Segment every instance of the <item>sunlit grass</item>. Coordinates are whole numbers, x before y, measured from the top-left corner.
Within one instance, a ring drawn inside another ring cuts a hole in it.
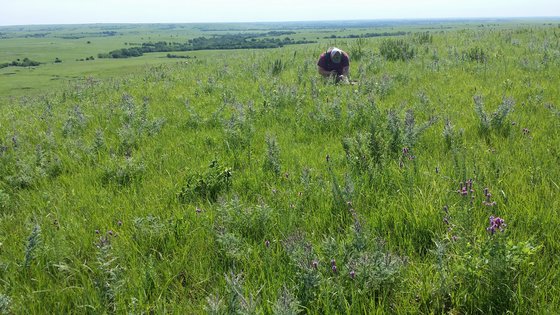
[[[433,42],[419,43],[411,36],[401,37],[415,49],[415,56],[405,61],[388,61],[379,53],[380,38],[360,40],[364,55],[352,64],[351,74],[357,85],[335,85],[318,77],[314,62],[327,43],[268,50],[201,52],[187,63],[174,61],[151,66],[159,60],[155,55],[123,62],[136,69],[130,73],[102,67],[114,60],[99,61],[99,73],[122,75],[109,80],[93,76],[60,89],[54,87],[45,97],[15,98],[2,104],[0,119],[0,313],[287,313],[331,314],[340,313],[558,313],[558,245],[559,173],[558,58],[542,59],[546,56],[560,56],[553,25],[527,28],[489,28],[433,33]],[[470,58],[473,47],[484,52],[487,59]],[[87,69],[65,70],[67,76],[82,73]],[[356,41],[347,39],[342,48],[352,48]],[[488,220],[491,216],[503,219],[503,224]],[[39,71],[53,71],[50,65]]]

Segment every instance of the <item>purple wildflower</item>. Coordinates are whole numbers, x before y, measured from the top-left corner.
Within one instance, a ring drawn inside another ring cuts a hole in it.
[[[355,278],[355,271],[354,270],[350,271],[350,274],[349,274],[352,280],[353,279]]]
[[[502,231],[503,231],[506,226],[505,222],[502,218],[498,217],[490,216],[489,219],[489,226],[486,230],[491,234],[494,234],[497,230]]]
[[[312,263],[312,267],[315,269],[319,268],[318,267],[318,261],[316,260],[315,259]]]
[[[496,203],[495,201],[491,201],[491,197],[492,195],[488,190],[488,188],[485,188],[484,193],[486,197],[486,200],[484,201],[483,202],[484,205],[487,206],[491,207],[496,205]]]

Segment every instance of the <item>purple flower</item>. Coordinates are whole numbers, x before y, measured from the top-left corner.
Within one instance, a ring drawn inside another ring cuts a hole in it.
[[[319,268],[318,267],[318,261],[314,260],[312,263],[312,267],[315,269]]]
[[[265,241],[265,246],[268,248],[270,245],[270,241],[268,240]]]
[[[351,279],[354,279],[355,277],[355,272],[353,269],[351,272],[350,270],[350,275]]]
[[[498,217],[490,216],[489,219],[489,227],[486,228],[486,229],[490,234],[494,234],[497,230],[502,231],[503,231],[506,226],[505,222],[502,218]]]

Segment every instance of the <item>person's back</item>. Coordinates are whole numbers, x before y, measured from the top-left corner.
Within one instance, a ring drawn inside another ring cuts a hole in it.
[[[347,53],[335,47],[329,49],[325,52],[321,54],[317,63],[319,73],[325,77],[329,77],[332,76],[336,77],[337,82],[342,80],[344,81],[348,81],[347,77],[349,70],[349,57]]]

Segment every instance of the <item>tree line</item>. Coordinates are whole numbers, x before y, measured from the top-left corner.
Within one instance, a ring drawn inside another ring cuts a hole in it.
[[[287,45],[315,43],[315,41],[301,40],[297,41],[288,37],[282,39],[278,38],[257,38],[260,36],[265,36],[270,34],[266,33],[264,34],[232,34],[209,37],[198,37],[183,43],[162,41],[153,43],[151,42],[141,44],[136,47],[118,49],[105,53],[98,54],[98,58],[125,58],[142,56],[144,53],[159,52],[188,51],[203,50],[243,49],[254,49],[277,48]]]
[[[42,63],[35,61],[31,60],[27,57],[22,60],[18,59],[14,61],[6,63],[2,63],[0,64],[0,68],[3,68],[11,66],[23,67],[36,66],[40,65]]]

